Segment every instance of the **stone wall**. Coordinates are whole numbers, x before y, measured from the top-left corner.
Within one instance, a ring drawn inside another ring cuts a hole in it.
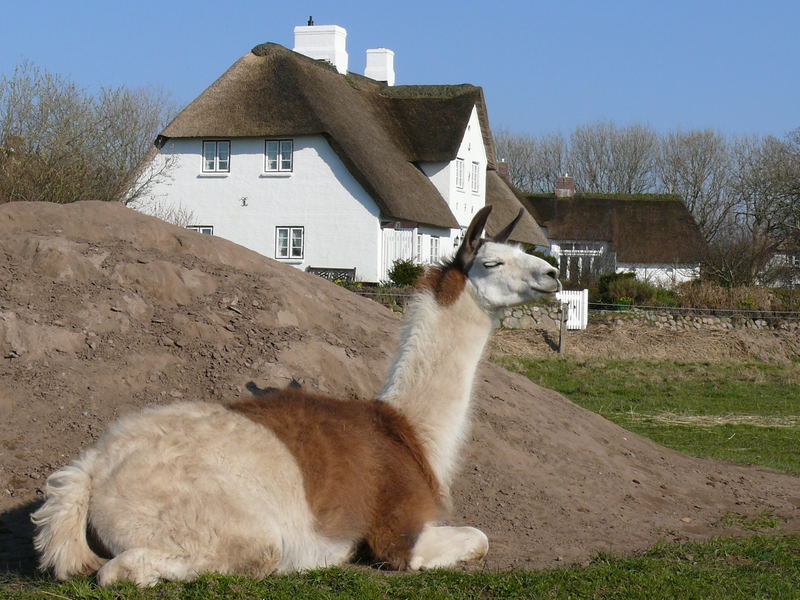
[[[590,326],[607,327],[617,324],[634,322],[668,330],[697,330],[702,329],[709,330],[752,329],[763,330],[774,329],[788,331],[800,331],[800,314],[790,318],[780,314],[760,313],[749,317],[746,313],[733,314],[729,316],[711,315],[696,315],[675,313],[667,311],[647,311],[635,309],[627,311],[590,311]]]
[[[661,329],[674,330],[704,330],[755,329],[762,330],[773,329],[800,332],[800,315],[795,315],[791,318],[778,314],[758,313],[754,316],[748,316],[744,313],[727,316],[712,315],[682,314],[668,310],[650,311],[634,309],[623,311],[590,310],[589,328],[597,327],[602,328],[633,322]],[[557,305],[547,306],[534,305],[511,308],[506,310],[500,320],[501,326],[508,329],[559,329],[560,310]]]
[[[560,325],[560,308],[556,303],[551,306],[531,305],[522,306],[506,309],[500,319],[500,326],[509,329],[558,329]]]
[[[620,311],[589,310],[589,328],[606,328],[621,324],[634,323],[670,330],[717,330],[744,329],[796,331],[800,335],[800,313],[788,315],[778,313],[758,312],[751,316],[746,313],[735,313],[730,316],[687,314],[674,310],[647,310],[635,309]],[[500,326],[507,329],[535,329],[558,330],[560,326],[560,307],[556,304],[550,305],[530,305],[506,309],[500,318]],[[393,310],[403,312],[404,302],[393,306]],[[396,300],[407,300],[404,295]]]

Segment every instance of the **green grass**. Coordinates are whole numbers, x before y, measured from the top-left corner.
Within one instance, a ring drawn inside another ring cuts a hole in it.
[[[747,517],[743,515],[732,513],[727,514],[721,519],[720,524],[726,527],[739,527],[753,531],[759,531],[766,530],[778,527],[780,523],[780,519],[775,516],[771,511],[766,510],[756,517]]]
[[[165,583],[144,591],[126,583],[106,589],[99,588],[87,577],[60,584],[49,580],[0,576],[0,598],[18,600],[66,598],[74,599],[197,600],[252,598],[275,599],[446,599],[487,599],[494,598],[525,599],[689,599],[718,600],[770,598],[800,599],[800,536],[772,537],[754,536],[749,538],[719,539],[700,544],[662,545],[629,559],[600,555],[589,565],[542,571],[518,571],[498,573],[435,571],[412,575],[389,576],[364,570],[338,568],[270,578],[261,581],[229,576],[204,576],[185,585]]]
[[[760,465],[800,474],[800,367],[798,363],[781,365],[753,362],[698,362],[553,358],[503,357],[498,362],[525,375],[535,382],[560,392],[576,403],[603,416],[625,428],[672,448],[692,455]]]

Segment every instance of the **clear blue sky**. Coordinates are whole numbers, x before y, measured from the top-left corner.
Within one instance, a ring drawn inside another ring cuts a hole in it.
[[[669,0],[630,0],[455,2],[439,0],[347,1],[286,0],[279,2],[144,0],[117,2],[112,0],[26,1],[0,0],[0,73],[7,74],[22,60],[30,60],[89,89],[121,85],[164,88],[181,106],[194,98],[240,56],[260,42],[273,41],[292,48],[292,29],[313,14],[316,24],[339,24],[347,29],[351,71],[363,72],[365,48],[384,47],[394,49],[397,84],[470,83],[484,86],[492,125],[521,133],[570,132],[578,125],[608,118],[619,124],[646,123],[663,132],[675,128],[711,128],[733,134],[783,134],[800,125],[800,0]]]

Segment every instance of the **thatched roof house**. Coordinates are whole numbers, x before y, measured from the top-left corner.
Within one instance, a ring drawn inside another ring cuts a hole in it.
[[[707,251],[707,245],[693,217],[680,197],[672,195],[658,195],[614,196],[589,194],[558,197],[554,194],[530,194],[520,199],[543,227],[556,253],[562,253],[562,275],[573,278],[577,273],[566,273],[571,259],[575,268],[581,256],[605,254],[613,257],[610,263],[607,259],[603,267],[608,270],[661,271],[676,269],[696,272]]]
[[[698,227],[683,201],[677,196],[658,196],[633,198],[583,195],[568,198],[544,197],[530,195],[522,199],[524,203],[546,229],[549,239],[563,241],[599,241],[608,243],[610,251],[616,252],[618,263],[643,263],[684,264],[701,262],[707,249],[706,244]]]
[[[274,43],[267,43],[255,47],[240,59],[186,108],[164,129],[157,143],[163,147],[169,140],[192,138],[209,139],[290,137],[310,135],[323,136],[353,176],[379,206],[381,221],[419,224],[442,228],[459,228],[459,222],[448,203],[419,164],[424,163],[455,160],[473,109],[477,110],[486,153],[486,203],[495,207],[488,224],[488,233],[492,234],[513,217],[521,207],[516,197],[495,172],[496,162],[483,92],[480,87],[469,85],[392,86],[352,73],[342,74],[328,62],[313,59]],[[546,246],[546,239],[534,219],[526,215],[511,236],[518,241]]]

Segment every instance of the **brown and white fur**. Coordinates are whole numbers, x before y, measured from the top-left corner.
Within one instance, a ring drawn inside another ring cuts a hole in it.
[[[431,270],[423,282],[404,329],[401,345],[381,394],[376,401],[335,400],[292,388],[227,406],[198,402],[180,403],[153,409],[122,419],[78,459],[48,477],[45,504],[33,514],[41,568],[52,570],[58,579],[95,571],[102,586],[126,579],[149,586],[161,580],[189,580],[204,572],[242,573],[253,577],[345,563],[364,544],[376,560],[397,569],[444,567],[486,555],[489,540],[478,528],[435,525],[447,502],[460,448],[468,426],[473,378],[498,310],[558,290],[556,272],[549,264],[504,243],[520,216],[491,242],[479,238],[492,207],[486,207],[476,215],[453,261]]]

